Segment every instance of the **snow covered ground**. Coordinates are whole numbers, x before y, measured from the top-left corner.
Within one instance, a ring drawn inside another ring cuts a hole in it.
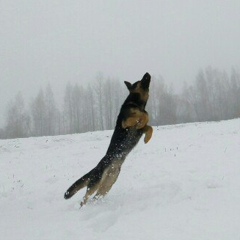
[[[113,240],[127,239],[148,240],[162,239],[167,240],[240,240],[240,119],[211,123],[197,123],[169,126],[155,127],[154,135],[151,141],[145,145],[142,138],[136,148],[130,153],[123,166],[119,178],[106,198],[96,203],[92,202],[80,210],[79,204],[85,192],[85,188],[68,201],[63,198],[65,190],[76,180],[95,166],[107,150],[112,131],[97,132],[63,136],[47,137],[7,140],[0,140],[0,235],[3,240],[48,240],[85,239],[92,240],[96,239]]]

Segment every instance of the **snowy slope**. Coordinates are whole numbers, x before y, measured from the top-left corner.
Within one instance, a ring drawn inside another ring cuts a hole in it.
[[[128,239],[201,240],[240,240],[240,119],[215,123],[199,123],[171,126],[155,127],[154,135],[151,141],[145,146],[142,139],[136,148],[130,153],[123,166],[118,180],[106,198],[98,203],[91,202],[79,211],[79,203],[83,196],[85,190],[78,193],[70,200],[65,200],[63,196],[64,192],[73,182],[95,166],[104,154],[108,146],[112,131],[98,132],[74,135],[8,140],[0,140],[0,235],[6,240],[48,240],[85,239],[92,240],[96,239],[113,240]]]

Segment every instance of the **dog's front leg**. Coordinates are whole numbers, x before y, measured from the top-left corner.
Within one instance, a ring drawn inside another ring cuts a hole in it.
[[[122,122],[122,126],[124,129],[130,127],[135,127],[136,129],[140,129],[144,128],[147,124],[149,120],[148,114],[145,110],[143,111],[138,110],[140,109],[133,108],[129,110],[130,112],[128,116]]]

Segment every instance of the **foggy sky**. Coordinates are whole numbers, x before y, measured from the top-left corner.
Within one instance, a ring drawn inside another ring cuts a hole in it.
[[[156,76],[162,75],[166,83],[171,83],[177,88],[185,81],[189,82],[194,79],[199,69],[210,66],[229,71],[234,67],[239,70],[240,64],[240,0],[234,0],[147,0],[94,0],[90,1],[72,0],[68,1],[58,0],[45,0],[41,1],[33,0],[0,0],[0,127],[7,104],[20,90],[26,100],[35,97],[40,88],[50,83],[54,91],[56,98],[64,94],[64,87],[68,81],[85,84],[95,78],[98,72],[102,72],[104,75],[133,82],[141,78],[143,74],[147,71]]]

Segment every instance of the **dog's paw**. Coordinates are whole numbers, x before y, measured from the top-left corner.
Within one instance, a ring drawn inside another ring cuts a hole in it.
[[[145,126],[147,127],[147,131],[146,129],[144,140],[145,144],[148,143],[152,136],[153,130],[154,129],[150,126]]]

